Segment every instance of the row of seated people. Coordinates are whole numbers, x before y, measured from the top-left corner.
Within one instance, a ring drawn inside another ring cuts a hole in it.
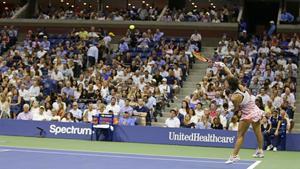
[[[141,32],[129,29],[124,39],[117,49],[112,48],[111,40],[116,37],[112,32],[106,33],[106,31],[96,31],[94,27],[89,31],[82,30],[72,32],[60,41],[55,42],[48,39],[48,35],[46,31],[40,30],[36,32],[29,30],[22,46],[17,46],[11,49],[7,57],[0,60],[1,101],[0,102],[1,118],[24,119],[42,116],[35,110],[43,105],[46,111],[51,110],[51,114],[58,114],[61,120],[72,108],[73,103],[77,102],[82,113],[92,105],[101,102],[105,108],[111,110],[117,117],[122,116],[125,112],[120,110],[124,107],[126,100],[130,101],[130,105],[135,111],[131,111],[127,110],[128,115],[136,115],[147,122],[136,123],[151,125],[151,121],[156,119],[157,115],[162,115],[161,111],[167,106],[169,101],[176,99],[182,83],[185,80],[190,68],[190,57],[184,54],[191,44],[189,41],[182,46],[172,41],[165,41],[163,37],[164,34],[158,30],[155,32],[161,36],[156,36],[151,31]],[[149,47],[152,51],[149,57],[142,59],[138,56],[132,56],[125,49],[124,52],[121,44],[127,43],[128,51],[135,47],[141,38],[143,39],[148,38],[151,43],[155,43],[154,47]],[[94,115],[95,111],[87,113],[71,114],[77,118]],[[79,121],[90,122],[85,117]],[[26,103],[27,111],[23,107]],[[115,98],[116,104],[112,103]]]
[[[300,41],[298,35],[289,36],[281,34],[274,34],[272,38],[264,37],[254,37],[244,43],[238,40],[233,40],[225,36],[221,40],[210,63],[209,64],[205,75],[202,81],[197,84],[197,89],[183,100],[181,109],[171,111],[171,117],[166,120],[166,127],[185,127],[189,128],[214,129],[230,130],[237,131],[239,122],[242,112],[233,112],[233,104],[230,99],[231,95],[230,91],[224,90],[224,80],[226,77],[223,71],[217,68],[213,63],[215,61],[222,61],[231,69],[232,73],[238,77],[243,85],[247,87],[248,91],[259,108],[265,112],[262,122],[266,139],[265,148],[276,151],[278,147],[285,144],[285,135],[292,130],[294,123],[293,119],[296,109],[295,104],[296,84],[298,61],[300,45]],[[287,47],[280,46],[284,41],[287,41]],[[275,141],[271,142],[274,137]]]
[[[170,21],[185,22],[201,22],[208,23],[213,22],[211,23],[231,22],[237,22],[237,18],[239,13],[239,7],[235,6],[230,9],[226,6],[222,7],[224,8],[217,9],[212,7],[199,9],[190,10],[186,9],[179,10],[173,9],[174,10],[169,9],[165,12],[164,16],[161,19],[161,21],[165,21],[172,22]]]
[[[117,9],[109,10],[111,9],[106,9],[103,11],[98,11],[88,6],[85,8],[72,8],[71,6],[65,7],[57,7],[49,6],[45,9],[41,9],[39,14],[34,18],[41,19],[70,19],[93,20],[110,20],[114,21],[135,20],[139,20],[156,21],[161,11],[156,8],[153,8],[149,6],[143,5],[139,8],[136,8],[132,6],[126,9],[127,8],[121,9]]]

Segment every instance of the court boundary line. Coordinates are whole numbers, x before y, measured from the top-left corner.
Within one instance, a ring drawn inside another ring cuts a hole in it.
[[[168,161],[181,162],[185,162],[204,163],[211,163],[226,164],[222,161],[216,161],[216,159],[201,159],[199,158],[198,160],[184,159],[175,159],[170,156],[169,157],[171,158],[161,158],[153,156],[154,157],[149,157],[140,155],[140,158],[139,156],[135,156],[117,155],[107,155],[99,153],[99,154],[86,153],[74,152],[69,152],[65,151],[65,152],[54,151],[48,150],[49,151],[38,150],[34,150],[16,149],[10,149],[9,152],[18,152],[33,153],[48,154],[61,155],[80,156],[96,157],[115,158],[135,159],[146,160]],[[235,164],[242,165],[254,165],[251,163],[243,162],[239,162]]]
[[[257,167],[262,161],[256,161],[256,162],[250,165],[247,169],[253,169]]]
[[[0,153],[3,152],[9,152],[11,150],[7,149],[0,149]]]
[[[128,155],[135,155],[146,156],[163,157],[167,157],[182,158],[199,159],[205,159],[220,160],[224,160],[224,164],[227,159],[225,158],[216,158],[200,156],[201,157],[186,156],[168,155],[160,155],[141,153],[136,153],[118,152],[98,151],[94,150],[87,150],[89,151],[81,150],[71,150],[67,149],[51,148],[38,148],[22,146],[13,146],[1,145],[0,143],[0,148],[2,147],[10,148],[23,149],[40,150],[60,151],[64,151],[84,153],[104,153],[111,154]],[[241,160],[245,162],[249,162],[254,163],[258,161],[254,160],[249,160],[245,159],[247,160]]]

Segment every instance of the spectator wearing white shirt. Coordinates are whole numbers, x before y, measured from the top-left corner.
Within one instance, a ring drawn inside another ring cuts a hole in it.
[[[190,38],[191,42],[196,43],[197,43],[198,48],[201,52],[201,46],[202,48],[201,44],[202,38],[201,34],[197,31],[195,31],[191,36]]]
[[[286,66],[287,62],[283,55],[279,55],[279,59],[277,59],[277,64],[282,65],[284,68]]]
[[[166,97],[170,94],[171,90],[169,85],[167,83],[167,79],[165,78],[163,79],[162,80],[162,84],[159,85],[159,89],[161,94],[162,94]]]
[[[40,88],[39,83],[36,79],[33,84],[29,89],[29,94],[32,100],[33,99],[37,99],[38,97],[39,95],[40,97]]]
[[[258,49],[258,53],[261,54],[263,54],[268,55],[270,51],[270,50],[264,42],[261,47]]]
[[[236,115],[235,115],[231,118],[231,122],[229,124],[228,130],[233,131],[238,131],[238,127],[239,125],[238,119]]]
[[[26,103],[30,103],[30,94],[28,90],[26,89],[24,84],[22,84],[19,90],[19,94],[23,99]]]
[[[290,48],[286,51],[291,53],[296,57],[298,57],[299,51],[296,47],[297,46],[293,45],[288,47]]]
[[[121,110],[120,106],[116,103],[116,99],[117,98],[113,97],[112,96],[110,104],[107,105],[105,110],[104,113],[107,114],[110,112],[108,111],[112,111],[116,117],[117,116],[120,114],[120,108]]]
[[[82,121],[82,112],[78,107],[78,103],[77,102],[73,102],[72,107],[72,109],[68,111],[71,113],[72,113],[73,117],[74,117],[75,121]]]
[[[62,72],[61,72],[56,68],[55,67],[51,74],[51,79],[58,81],[60,81],[64,80],[64,76],[63,76]]]
[[[40,106],[39,109],[39,111],[34,113],[33,114],[33,119],[31,120],[38,121],[46,121],[47,119],[46,115],[45,114],[45,110],[44,106]]]
[[[94,105],[91,103],[89,103],[88,108],[89,109],[84,110],[83,115],[83,122],[87,122],[91,123],[93,120],[93,116],[94,116],[98,115],[98,111],[97,113],[96,109],[94,109]]]
[[[294,106],[295,102],[296,102],[295,97],[293,93],[291,93],[290,88],[287,87],[286,86],[285,91],[281,96],[281,97],[283,100],[287,100],[290,105],[293,106]]]
[[[166,127],[171,128],[179,128],[180,126],[180,121],[177,116],[177,114],[175,110],[171,110],[170,113],[170,117],[166,119],[165,124]]]
[[[264,88],[261,88],[260,93],[257,97],[261,97],[262,99],[263,105],[266,105],[268,101],[271,101],[271,99],[269,95],[267,94],[266,93]]]
[[[95,28],[96,27],[92,26],[90,32],[88,34],[89,37],[92,38],[97,38],[100,36],[95,32]]]
[[[204,113],[204,112],[202,108],[202,103],[200,102],[198,102],[195,109],[195,113],[199,118],[200,119],[202,115],[203,117]]]
[[[98,49],[96,45],[97,44],[90,44],[90,46],[87,52],[88,60],[88,65],[86,66],[90,67],[95,65],[98,61],[99,50]]]
[[[57,110],[58,112],[59,108],[59,105],[62,104],[65,112],[66,110],[66,103],[62,101],[62,96],[60,95],[58,95],[56,100],[57,101],[52,104],[53,109]]]
[[[19,113],[17,117],[17,120],[32,120],[33,116],[31,112],[30,111],[30,106],[28,104],[24,104],[23,108],[23,112]]]

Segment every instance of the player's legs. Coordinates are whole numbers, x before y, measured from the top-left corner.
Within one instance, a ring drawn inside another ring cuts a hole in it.
[[[251,124],[247,122],[242,120],[242,121],[239,122],[238,131],[237,139],[236,141],[232,155],[233,156],[237,156],[244,141],[244,138],[247,131],[250,125]]]
[[[250,123],[243,120],[242,119],[239,123],[237,139],[235,144],[233,152],[229,159],[224,163],[228,164],[233,163],[239,160],[238,154],[242,145],[243,144],[245,135],[250,125]]]
[[[264,157],[263,150],[263,138],[261,130],[261,126],[260,121],[256,122],[252,122],[252,127],[257,139],[258,148],[256,152],[253,156],[253,157],[260,158]]]
[[[261,130],[261,126],[260,121],[256,122],[253,122],[252,125],[253,130],[256,136],[258,145],[258,149],[261,150],[263,149],[263,139]]]

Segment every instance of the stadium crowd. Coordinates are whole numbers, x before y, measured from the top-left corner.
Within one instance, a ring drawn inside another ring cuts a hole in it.
[[[0,30],[0,55],[1,55],[6,51],[13,45],[15,44],[17,40],[18,32],[13,26],[9,27],[5,26],[1,29]]]
[[[8,57],[1,57],[1,74],[0,78],[1,86],[0,90],[1,96],[0,102],[1,118],[9,118],[23,120],[78,122],[92,122],[94,116],[103,113],[115,114],[115,124],[126,125],[151,125],[151,121],[157,117],[169,103],[175,99],[189,71],[192,62],[189,56],[185,55],[185,51],[196,49],[197,43],[188,41],[184,39],[170,39],[164,37],[164,33],[159,30],[142,32],[137,29],[129,29],[116,48],[111,43],[114,33],[92,27],[89,31],[83,29],[75,30],[68,34],[62,35],[50,35],[42,29],[37,31],[28,30],[25,40],[21,46],[14,46],[7,52]]]
[[[153,8],[149,6],[146,6],[146,4],[144,4],[139,8],[138,8],[132,5],[127,8],[121,9],[114,9],[112,10],[107,8],[101,12],[94,9],[89,6],[87,6],[84,8],[75,8],[71,6],[63,7],[58,7],[48,6],[48,7],[44,9],[40,9],[40,13],[39,14],[36,18],[41,19],[66,19],[89,20],[111,20],[115,21],[134,20],[147,20],[147,21],[151,20],[156,21],[160,12],[157,8]]]
[[[275,34],[270,37],[267,34],[261,37],[252,36],[250,38],[244,30],[238,40],[234,40],[224,35],[217,48],[211,62],[208,63],[208,67],[206,73],[202,81],[197,84],[196,90],[182,101],[182,105],[180,109],[171,109],[170,116],[164,124],[168,127],[180,127],[202,129],[213,129],[237,131],[242,112],[233,112],[233,104],[230,100],[231,92],[224,89],[224,80],[226,77],[223,70],[217,68],[212,62],[219,61],[223,61],[240,80],[242,84],[247,87],[258,107],[265,112],[263,119],[261,120],[263,133],[265,138],[265,149],[277,151],[277,147],[286,144],[284,143],[286,133],[291,131],[293,127],[293,121],[295,109],[295,104],[296,82],[300,44],[300,40],[297,34],[290,36],[283,34]]]
[[[161,19],[161,21],[172,22],[172,21],[183,22],[202,22],[206,23],[213,22],[211,23],[231,22],[237,22],[237,18],[239,13],[239,8],[236,6],[232,7],[232,9],[229,9],[226,5],[222,7],[224,8],[217,9],[212,7],[199,9],[190,10],[184,9],[180,10],[172,9],[174,10],[169,9],[165,12],[164,16]]]

